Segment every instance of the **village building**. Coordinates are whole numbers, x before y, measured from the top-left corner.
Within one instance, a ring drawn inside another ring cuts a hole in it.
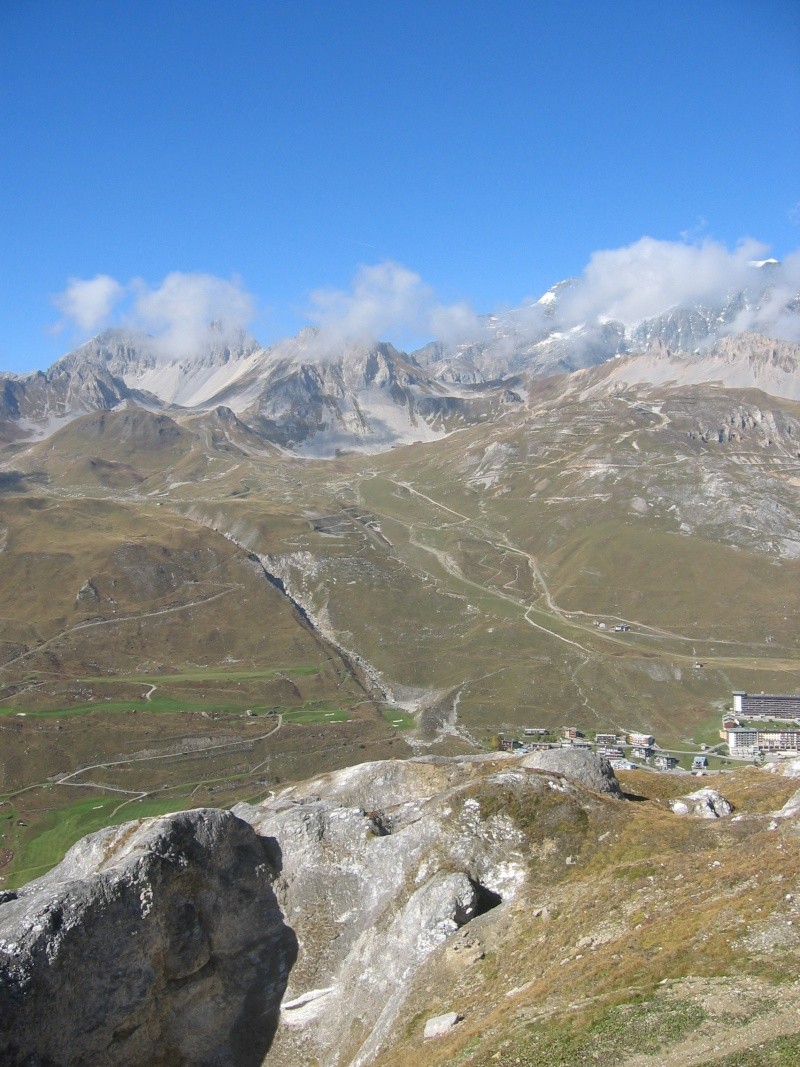
[[[678,757],[660,754],[655,757],[654,763],[656,767],[662,770],[671,770],[678,766]]]
[[[742,691],[733,691],[733,715],[724,715],[720,736],[727,741],[730,755],[735,757],[748,758],[765,754],[800,752],[800,695],[784,694],[748,694]]]
[[[592,742],[581,738],[575,738],[565,737],[560,740],[560,746],[563,748],[592,749]]]
[[[655,742],[655,738],[651,735],[638,732],[629,732],[627,736],[628,743],[635,746],[652,747]]]
[[[800,694],[749,694],[743,691],[733,691],[733,712],[735,716],[748,719],[764,719],[793,721],[797,720],[800,724]]]
[[[773,728],[761,729],[754,726],[740,726],[724,731],[731,756],[751,757],[758,753],[800,752],[800,730]]]
[[[510,752],[517,751],[523,748],[522,742],[517,739],[504,739],[501,740],[500,745],[501,750]]]

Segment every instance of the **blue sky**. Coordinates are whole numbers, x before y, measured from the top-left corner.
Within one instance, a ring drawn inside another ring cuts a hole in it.
[[[258,338],[268,343],[351,298],[359,268],[395,264],[443,305],[466,305],[480,314],[539,294],[562,277],[583,272],[595,251],[630,247],[646,235],[662,242],[723,245],[732,252],[742,238],[755,238],[780,259],[800,247],[800,6],[791,0],[564,2],[305,2],[174,0],[8,0],[0,6],[0,219],[0,370],[42,369],[102,324],[141,309],[142,295],[163,312],[167,277],[175,300],[187,294],[202,311],[235,304]],[[73,282],[107,276],[108,315],[75,314]],[[402,311],[384,320],[399,342],[431,325],[404,322]],[[185,278],[204,278],[200,301]]]

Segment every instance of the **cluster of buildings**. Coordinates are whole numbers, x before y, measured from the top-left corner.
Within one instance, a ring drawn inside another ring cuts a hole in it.
[[[800,694],[749,694],[743,691],[733,691],[732,712],[724,715],[720,737],[727,743],[730,756],[734,758],[760,759],[771,754],[800,753]],[[537,727],[524,728],[524,742],[517,739],[502,739],[501,746],[504,750],[524,753],[544,749],[563,747],[591,750],[608,759],[615,769],[632,769],[644,762],[660,770],[671,770],[678,766],[678,758],[657,748],[654,735],[633,731],[624,734],[597,732],[591,740],[576,726],[567,726],[558,731]],[[693,755],[692,771],[703,771],[709,766],[706,754]]]
[[[655,751],[655,739],[652,735],[633,731],[626,734],[596,732],[593,740],[586,737],[583,731],[573,726],[565,726],[559,733],[545,728],[529,727],[524,729],[525,743],[515,739],[505,739],[500,743],[503,750],[522,753],[560,747],[591,750],[608,759],[615,769],[634,769],[637,765],[626,756],[626,749],[634,759],[652,761],[654,766],[666,770],[673,769],[678,763],[677,758]]]
[[[751,694],[741,691],[733,691],[732,714],[724,716],[720,737],[728,743],[729,752],[732,757],[755,758],[771,754],[800,752],[800,695],[778,694]]]

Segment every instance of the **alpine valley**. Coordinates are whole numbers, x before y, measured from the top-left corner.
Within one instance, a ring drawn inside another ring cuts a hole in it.
[[[313,328],[265,349],[245,333],[213,322],[199,348],[174,359],[155,337],[119,329],[105,331],[40,373],[0,376],[0,896],[21,909],[31,878],[51,903],[60,886],[101,870],[136,894],[163,893],[150,921],[185,930],[169,950],[157,1015],[99,1007],[89,1043],[35,1050],[36,1017],[19,1023],[14,1063],[461,1063],[790,1064],[790,1059],[724,1059],[759,1043],[797,1033],[780,980],[798,982],[796,810],[771,821],[797,786],[753,767],[735,770],[715,747],[731,691],[800,693],[800,343],[800,295],[782,290],[781,265],[769,260],[719,306],[680,306],[638,323],[567,317],[571,280],[560,283],[534,303],[483,319],[477,338],[402,352],[386,342],[338,342]],[[677,754],[685,770],[703,745],[744,820],[712,829],[670,812],[667,801],[692,791],[694,779],[642,770],[613,775],[492,752],[502,740],[568,725],[583,733],[643,731]],[[238,934],[212,932],[152,859],[186,853],[186,871],[201,856],[208,899],[226,895],[230,869],[241,867]],[[227,1031],[185,1048],[172,1032],[166,998],[193,1020],[212,997]],[[734,1008],[774,1027],[735,1047],[717,1037],[729,1028],[734,975],[748,975]],[[426,1018],[453,1007],[467,1016],[437,1042],[422,1038]],[[217,936],[249,962],[211,971]],[[706,1037],[667,1061],[657,1048],[688,1039],[704,1019]],[[102,927],[87,952],[116,966]],[[257,942],[258,914],[269,914],[270,946]],[[352,1004],[344,994],[359,974],[372,976]],[[245,1014],[258,1039],[232,1038]],[[269,998],[257,992],[261,965],[269,972]],[[646,1026],[639,1004],[657,998]],[[248,982],[244,1007],[230,990]],[[110,882],[100,896],[124,900]],[[422,921],[430,940],[409,937]]]

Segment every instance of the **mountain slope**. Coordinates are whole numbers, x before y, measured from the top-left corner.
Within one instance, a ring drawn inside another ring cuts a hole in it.
[[[710,349],[694,354],[673,351],[660,342],[654,342],[644,351],[616,360],[604,367],[599,379],[615,387],[637,384],[684,386],[707,384],[740,389],[758,389],[771,396],[800,401],[800,345],[792,342],[775,340],[751,333],[744,333],[736,336],[720,338]]]
[[[110,330],[59,361],[45,374],[0,379],[0,416],[10,428],[17,425],[46,437],[61,425],[94,410],[110,410],[124,405],[169,410],[178,419],[185,412],[204,412],[225,407],[235,414],[241,425],[264,442],[307,454],[331,456],[343,448],[379,452],[402,443],[437,439],[452,429],[519,401],[506,386],[457,389],[434,380],[414,360],[387,344],[345,345],[340,352],[323,356],[318,350],[315,331],[304,331],[296,338],[264,350],[243,335],[236,344],[210,345],[190,360],[165,360],[153,338]]]

